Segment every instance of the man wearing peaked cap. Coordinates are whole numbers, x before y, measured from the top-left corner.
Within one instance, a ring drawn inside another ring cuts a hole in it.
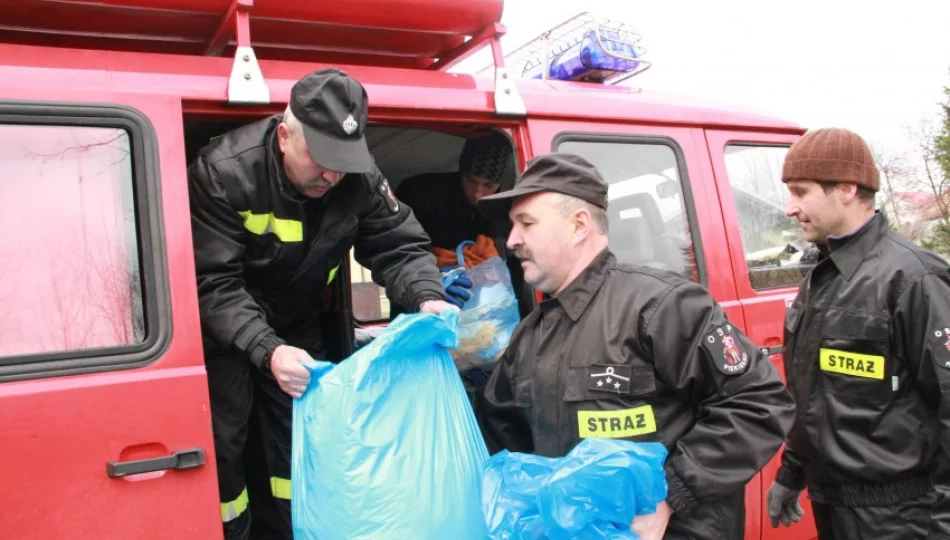
[[[510,217],[513,225],[507,244],[521,260],[526,282],[550,296],[520,323],[475,407],[490,451],[507,450],[563,457],[585,437],[606,437],[664,444],[670,454],[664,466],[669,495],[652,514],[637,516],[631,526],[642,540],[742,540],[744,533],[745,486],[779,450],[793,419],[793,402],[772,364],[726,316],[706,290],[676,274],[659,269],[618,263],[608,246],[608,186],[596,167],[577,155],[555,153],[534,157],[512,190],[479,199],[479,205],[489,216]]]
[[[478,203],[486,214],[496,218],[507,218],[512,199],[543,191],[551,191],[578,198],[603,209],[607,209],[607,185],[598,170],[580,156],[563,153],[553,153],[534,158],[528,162],[526,168],[513,189],[493,196],[482,197]]]
[[[301,396],[309,384],[312,359],[340,360],[340,351],[330,350],[336,335],[323,335],[325,316],[322,302],[351,247],[358,262],[372,271],[373,278],[410,309],[436,313],[456,307],[446,304],[440,275],[426,235],[408,208],[400,204],[375,164],[366,144],[367,95],[362,85],[343,71],[330,68],[313,72],[294,84],[285,112],[222,135],[200,151],[188,172],[199,302],[225,539],[249,538],[251,519],[245,469],[252,468],[268,479],[281,521],[275,525],[281,538],[292,538],[290,510],[290,465],[292,398]],[[264,463],[244,463],[251,414],[259,418]],[[343,325],[330,323],[328,332]],[[262,494],[251,489],[252,498]]]
[[[874,210],[874,199],[879,187],[879,173],[868,146],[858,134],[840,127],[809,131],[788,150],[781,174],[789,193],[786,213],[799,221],[805,238],[817,244],[821,257],[803,281],[785,320],[784,371],[797,406],[797,417],[782,456],[782,465],[768,494],[768,510],[773,527],[798,521],[804,513],[798,499],[806,486],[820,540],[950,539],[950,501],[935,488],[934,470],[947,462],[950,442],[950,322],[950,268],[945,261],[889,231],[885,217]]]

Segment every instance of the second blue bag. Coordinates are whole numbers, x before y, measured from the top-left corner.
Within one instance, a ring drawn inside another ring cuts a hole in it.
[[[509,271],[503,259],[497,255],[465,271],[463,248],[474,242],[464,240],[456,249],[458,268],[447,273],[443,278],[443,284],[447,286],[458,272],[463,272],[472,282],[471,297],[462,308],[459,327],[459,346],[450,352],[460,373],[475,369],[490,371],[506,348],[513,332],[520,321],[520,314]]]
[[[645,443],[608,439],[585,439],[564,457],[554,458],[503,451],[491,457],[486,465],[483,483],[483,507],[491,540],[635,540],[639,537],[629,529],[636,515],[655,513],[656,505],[667,497],[667,486],[664,468],[667,451],[661,443]]]
[[[389,538],[483,540],[487,535],[480,505],[481,472],[488,453],[448,348],[458,345],[458,315],[452,311],[441,316],[426,314],[399,315],[381,335],[337,366],[321,361],[311,370],[312,380],[305,394],[294,402],[292,456],[292,509],[294,536],[299,540],[375,540]]]

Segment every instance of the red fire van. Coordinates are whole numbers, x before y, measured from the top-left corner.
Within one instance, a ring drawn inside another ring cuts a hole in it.
[[[521,167],[531,156],[556,150],[578,153],[597,165],[610,184],[611,247],[623,260],[667,267],[703,284],[727,308],[728,316],[780,365],[784,313],[807,266],[797,224],[784,217],[780,167],[788,146],[804,132],[800,126],[762,115],[708,104],[702,98],[667,95],[617,83],[651,67],[630,28],[581,15],[507,56],[501,50],[503,0],[338,0],[332,3],[281,0],[0,0],[0,453],[0,537],[7,539],[220,538],[221,523],[193,261],[185,165],[216,134],[284,110],[292,84],[304,74],[328,65],[342,67],[366,85],[370,102],[369,144],[381,169],[393,185],[414,174],[453,170],[464,138],[493,129],[508,134]],[[389,310],[386,296],[351,258],[332,293],[341,344],[350,343],[357,327],[385,324]],[[765,513],[765,492],[774,476],[778,458],[748,485],[747,540],[802,540],[816,537],[810,517],[795,527],[773,531]],[[461,60],[484,47],[492,49],[492,67],[474,75],[448,71]],[[597,58],[593,68],[578,63],[584,47]]]

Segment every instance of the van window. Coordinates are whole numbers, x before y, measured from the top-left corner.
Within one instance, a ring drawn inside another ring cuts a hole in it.
[[[785,212],[788,195],[786,187],[781,181],[781,169],[789,147],[730,144],[725,149],[725,163],[735,203],[746,262],[752,287],[760,289],[797,285],[814,263],[817,252],[814,246],[804,240],[797,220],[786,216]]]
[[[0,307],[0,357],[54,353],[125,346],[143,342],[146,332],[133,189],[132,151],[129,132],[122,128],[55,125],[0,124],[0,231]]]
[[[353,315],[356,320],[363,322],[384,320],[389,319],[390,315],[389,301],[384,288],[377,285],[372,281],[372,274],[370,270],[360,265],[354,257],[354,252],[352,248],[349,253],[350,263],[350,276],[352,296]]]
[[[641,264],[670,270],[694,281],[699,281],[698,265],[691,233],[687,202],[684,192],[684,184],[677,158],[677,152],[671,144],[633,141],[625,142],[614,137],[610,140],[563,140],[557,146],[557,151],[579,155],[595,165],[609,185],[608,190],[609,243],[611,250],[621,262]]]

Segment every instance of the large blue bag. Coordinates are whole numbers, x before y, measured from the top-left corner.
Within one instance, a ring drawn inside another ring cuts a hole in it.
[[[483,482],[483,508],[491,540],[635,540],[639,537],[629,530],[635,515],[655,513],[656,505],[667,497],[667,487],[664,468],[667,451],[661,443],[636,443],[628,441],[596,438],[584,440],[562,459],[503,451],[491,457],[486,464]]]
[[[460,373],[476,369],[490,371],[508,344],[512,334],[520,321],[520,314],[509,271],[503,259],[498,256],[492,257],[466,271],[463,249],[474,242],[464,241],[458,245],[456,252],[458,267],[444,274],[443,283],[446,287],[462,271],[472,282],[471,297],[462,307],[459,328],[459,346],[450,352]]]
[[[312,380],[305,394],[294,402],[292,457],[292,512],[296,540],[377,540],[384,539],[483,540],[487,535],[480,505],[481,473],[488,454],[461,381],[447,348],[457,346],[458,314],[449,311],[441,316],[426,314],[399,315],[381,335],[337,366],[323,361],[311,369]]]

